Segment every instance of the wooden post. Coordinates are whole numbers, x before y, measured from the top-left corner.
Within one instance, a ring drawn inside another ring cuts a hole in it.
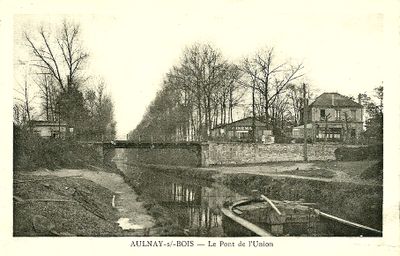
[[[308,161],[307,148],[307,119],[308,109],[307,111],[308,104],[306,94],[306,85],[307,84],[303,83],[303,100],[304,104],[303,109],[303,114],[304,132],[304,137],[303,154],[303,158],[306,163]]]
[[[272,201],[270,199],[263,195],[261,195],[261,198],[267,201],[270,205],[276,212],[278,215],[282,215],[282,214]]]

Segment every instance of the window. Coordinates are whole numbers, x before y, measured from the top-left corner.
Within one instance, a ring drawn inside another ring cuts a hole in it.
[[[241,139],[247,139],[249,137],[249,133],[246,131],[238,131],[237,134],[238,134],[238,138]]]
[[[351,111],[351,118],[354,120],[356,120],[356,111],[357,110],[353,109]]]
[[[356,130],[355,129],[351,129],[351,138],[355,138],[356,136]]]
[[[326,116],[325,109],[320,109],[320,116],[321,120],[324,120]]]
[[[339,110],[335,110],[335,116],[336,120],[340,120],[341,116],[341,111]]]

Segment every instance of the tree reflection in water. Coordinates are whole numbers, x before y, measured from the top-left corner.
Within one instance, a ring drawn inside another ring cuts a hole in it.
[[[155,174],[150,172],[144,175],[146,181],[141,190],[149,196],[150,196],[160,204],[169,210],[171,216],[182,229],[187,231],[189,235],[196,236],[224,236],[221,224],[221,214],[220,209],[224,201],[229,200],[234,200],[240,196],[220,184],[212,183],[197,182],[167,175],[163,175],[159,173]]]

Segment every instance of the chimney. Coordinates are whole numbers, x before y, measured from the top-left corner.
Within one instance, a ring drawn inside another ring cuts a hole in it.
[[[335,104],[334,94],[332,94],[331,96],[332,102],[333,107]]]
[[[361,97],[362,97],[360,92],[358,95],[358,102],[361,106]]]

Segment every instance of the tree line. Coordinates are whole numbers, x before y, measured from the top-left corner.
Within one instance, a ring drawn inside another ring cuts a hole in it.
[[[101,78],[94,78],[87,75],[87,65],[90,53],[84,48],[81,38],[81,28],[78,24],[64,20],[54,33],[48,28],[42,26],[33,32],[24,31],[23,36],[24,46],[30,51],[30,59],[26,61],[19,60],[17,64],[25,66],[25,70],[29,67],[29,76],[25,73],[24,83],[20,84],[16,90],[18,94],[14,102],[14,124],[20,127],[29,127],[32,120],[38,119],[55,122],[60,121],[66,122],[68,126],[74,129],[73,133],[76,138],[90,140],[111,139],[115,138],[115,129],[116,123],[113,116],[114,106],[110,95],[106,93],[106,84]],[[33,97],[39,98],[39,105],[33,103]],[[37,88],[37,93],[33,93],[33,87]]]
[[[198,141],[209,138],[213,128],[234,121],[235,110],[242,110],[244,116],[251,116],[265,123],[268,129],[272,129],[276,132],[282,132],[289,123],[296,125],[300,124],[300,112],[302,105],[301,85],[299,81],[303,74],[303,64],[286,61],[280,61],[272,47],[259,51],[252,56],[245,58],[239,63],[233,63],[227,60],[218,49],[209,44],[202,44],[196,43],[185,48],[178,64],[172,67],[163,79],[162,88],[148,108],[141,122],[129,135],[131,139],[140,140],[175,140]]]
[[[276,138],[283,138],[292,132],[290,128],[303,124],[302,113],[305,102],[310,102],[315,96],[315,91],[310,84],[304,84],[304,64],[281,59],[273,48],[264,48],[245,58],[235,64],[224,57],[221,51],[209,44],[196,43],[185,48],[178,64],[174,66],[165,74],[162,85],[155,98],[148,107],[141,121],[134,130],[129,133],[129,139],[139,141],[197,141],[206,140],[211,137],[211,130],[221,125],[232,122],[239,116],[248,117],[253,117],[252,131],[255,131],[255,119],[265,123],[268,130],[272,130]],[[366,113],[366,131],[363,138],[376,138],[381,141],[383,136],[383,86],[378,86],[375,90],[375,97],[380,100],[380,105],[365,93],[360,94]],[[256,141],[256,135],[251,132],[251,140]]]

